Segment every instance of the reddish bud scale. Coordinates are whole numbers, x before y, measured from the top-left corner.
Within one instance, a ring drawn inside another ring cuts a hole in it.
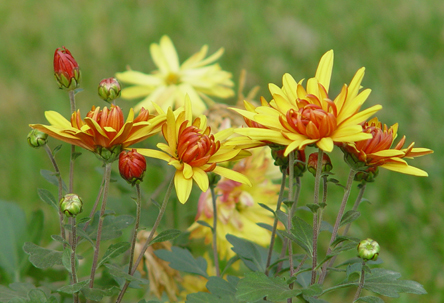
[[[54,74],[57,82],[59,86],[59,88],[63,88],[68,90],[72,90],[78,87],[80,82],[80,70],[78,65],[74,58],[69,50],[64,47],[55,49],[54,58]]]
[[[145,157],[138,153],[135,148],[130,151],[122,151],[119,156],[119,170],[121,177],[129,183],[133,185],[140,183],[143,179],[144,173],[146,170],[146,161]]]
[[[309,171],[315,176],[316,174],[318,162],[318,152],[317,152],[310,154],[309,157],[307,164],[308,170]],[[321,171],[322,173],[329,172],[331,171],[333,167],[329,156],[325,153],[323,153],[322,166]]]
[[[99,84],[98,89],[98,93],[101,98],[105,101],[110,102],[114,100],[120,96],[121,92],[121,86],[117,79],[115,78],[106,78],[108,79],[103,79]]]

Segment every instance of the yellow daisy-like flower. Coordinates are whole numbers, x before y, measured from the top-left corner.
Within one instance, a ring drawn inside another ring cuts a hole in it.
[[[191,192],[193,179],[202,191],[206,191],[209,186],[209,180],[206,172],[212,172],[232,180],[245,184],[252,185],[247,177],[239,173],[217,165],[217,164],[242,158],[250,154],[234,146],[228,146],[225,144],[231,134],[233,134],[233,129],[228,129],[211,135],[211,130],[207,125],[206,117],[202,115],[192,121],[191,103],[188,96],[185,101],[185,108],[176,117],[171,108],[168,109],[166,122],[162,128],[162,132],[167,144],[160,143],[156,146],[163,151],[147,149],[137,149],[139,153],[146,156],[156,158],[167,161],[169,165],[174,166],[176,170],[174,181],[176,191],[178,198],[181,203],[185,203],[188,199]]]
[[[371,134],[372,138],[366,140],[344,144],[342,148],[346,155],[346,160],[353,165],[359,165],[371,168],[381,167],[390,170],[406,174],[417,176],[428,176],[427,172],[409,165],[403,158],[411,159],[415,157],[421,156],[432,153],[432,150],[425,148],[414,148],[414,143],[412,143],[406,148],[402,148],[406,140],[405,135],[393,149],[392,146],[397,136],[398,124],[395,124],[389,128],[381,123],[376,117],[364,123],[362,127],[365,133]]]
[[[226,98],[234,96],[232,77],[231,73],[222,70],[219,64],[212,64],[225,52],[222,48],[212,55],[205,59],[208,49],[206,45],[202,47],[200,51],[192,56],[180,65],[177,52],[171,40],[168,36],[163,36],[159,44],[153,43],[150,47],[151,56],[158,69],[150,74],[145,74],[141,72],[130,70],[116,74],[117,79],[125,83],[135,85],[124,89],[120,92],[123,99],[131,99],[145,97],[141,102],[136,105],[135,110],[138,110],[143,107],[150,108],[152,101],[157,103],[165,110],[170,107],[175,108],[183,106],[184,102],[184,96],[188,94],[193,102],[193,115],[197,116],[203,113],[206,109],[206,105],[204,101],[211,102],[208,96],[213,96],[221,98]]]
[[[252,187],[224,178],[219,181],[215,189],[218,224],[217,222],[218,251],[221,258],[230,258],[236,254],[231,249],[231,245],[226,239],[226,234],[231,234],[251,241],[263,246],[269,245],[270,237],[270,232],[256,224],[261,223],[273,224],[273,218],[270,213],[258,204],[261,203],[270,207],[274,208],[277,202],[280,186],[281,185],[275,184],[266,176],[273,175],[280,170],[274,165],[267,146],[253,150],[252,156],[238,162],[232,169],[247,176],[252,183]],[[195,220],[206,221],[209,225],[213,225],[213,208],[211,192],[208,191],[201,194],[198,205],[198,213]],[[193,223],[188,230],[191,231],[190,238],[204,238],[207,245],[212,242],[212,230],[197,223]]]
[[[34,124],[30,124],[30,127],[41,131],[57,139],[89,150],[99,155],[106,161],[113,161],[122,149],[126,148],[147,138],[160,131],[160,126],[166,121],[166,114],[158,107],[158,116],[150,115],[148,110],[143,109],[135,119],[133,110],[131,109],[125,122],[122,110],[117,106],[111,106],[111,110],[105,107],[100,111],[100,107],[93,107],[84,119],[81,119],[80,110],[72,114],[71,121],[66,120],[63,116],[54,111],[49,111],[45,112],[45,117],[51,125]]]
[[[344,85],[339,95],[332,101],[328,96],[330,82],[333,64],[333,51],[329,50],[320,60],[315,77],[308,79],[306,89],[302,85],[303,79],[298,84],[290,74],[283,75],[283,87],[281,88],[273,84],[268,85],[273,99],[268,105],[262,101],[262,105],[256,108],[245,101],[246,110],[233,109],[250,121],[250,128],[240,129],[236,131],[253,139],[287,146],[285,156],[297,149],[303,149],[308,145],[316,144],[319,148],[327,152],[332,152],[335,143],[351,142],[369,139],[370,135],[363,132],[360,124],[383,107],[377,105],[360,112],[361,107],[369,95],[371,90],[366,89],[359,93],[364,73],[364,68],[359,69],[353,78],[349,86]]]

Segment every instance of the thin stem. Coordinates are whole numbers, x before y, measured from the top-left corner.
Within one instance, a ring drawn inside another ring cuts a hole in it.
[[[350,194],[352,185],[356,171],[352,170],[351,168],[348,178],[343,198],[340,207],[335,223],[327,252],[328,256],[331,252],[331,245],[336,238],[341,220]],[[323,266],[322,267],[321,274],[318,283],[322,285],[327,273],[327,267],[329,263],[330,262],[325,262]]]
[[[71,255],[71,273],[72,279],[71,284],[75,284],[78,282],[76,272],[76,267],[75,254],[77,242],[76,239],[76,217],[71,217],[73,218],[70,218],[72,238]],[[78,293],[73,293],[73,301],[76,303],[78,302]]]
[[[150,243],[164,214],[173,188],[174,182],[174,176],[171,180],[166,193],[161,207],[158,215],[151,231],[136,261],[133,266],[132,273],[131,271],[130,275],[134,275],[135,272],[144,255],[145,252],[150,245]],[[130,281],[126,281],[117,299],[116,303],[122,302],[121,301],[130,283]]]
[[[49,147],[47,143],[45,146],[45,151],[47,152],[48,156],[50,159],[56,173],[56,175],[58,182],[58,202],[60,203],[61,200],[63,196],[63,184],[59,168],[50,148]],[[65,230],[63,222],[64,222],[64,217],[62,212],[58,206],[59,220],[60,229],[61,237],[66,241],[66,237]],[[64,243],[62,247],[66,248],[66,243]]]
[[[136,184],[137,197],[137,201],[136,220],[133,232],[131,244],[130,255],[129,265],[128,274],[131,274],[134,256],[134,252],[137,235],[139,227],[141,208],[141,196],[140,185]]]
[[[105,211],[106,209],[107,197],[109,189],[111,170],[112,163],[106,163],[105,168],[105,173],[104,171],[105,177],[104,190],[100,215],[96,239],[96,246],[95,246],[93,262],[91,270],[91,274],[90,278],[91,280],[89,286],[91,288],[93,288],[94,283],[94,279],[97,265],[100,246],[100,242],[102,233],[102,229]]]
[[[317,253],[318,228],[318,217],[319,207],[313,215],[313,241],[312,264],[312,268],[311,285],[315,284],[316,279]],[[319,204],[319,196],[320,182],[322,170],[323,154],[323,150],[319,149],[318,154],[318,159],[317,163],[315,180],[314,193],[314,204],[317,205]]]
[[[70,165],[69,172],[69,193],[73,193],[73,177],[74,165],[75,145],[71,145]],[[70,90],[69,92],[70,106],[71,110],[71,114],[73,114],[76,110],[75,98],[75,94],[74,90]]]
[[[90,223],[93,218],[94,214],[95,213],[101,197],[103,192],[106,175],[104,174],[102,179],[100,188],[93,207],[89,215],[90,220],[86,222],[83,228],[83,229],[85,232]]]
[[[273,249],[275,240],[275,237],[277,229],[278,220],[277,211],[280,210],[281,204],[282,204],[283,196],[285,189],[287,172],[286,168],[282,173],[282,177],[280,190],[276,207],[275,216],[273,224],[271,237],[270,242],[267,259],[265,274],[268,275],[269,271],[269,266],[270,266]]]
[[[365,263],[367,263],[363,260],[361,273],[360,282],[356,293],[355,294],[353,301],[353,302],[357,300],[360,297],[365,280],[365,269],[364,271]]]
[[[292,201],[292,199],[294,204],[293,190],[294,174],[294,161],[295,153],[296,152],[292,151],[289,156],[289,183],[288,200]],[[292,242],[288,240],[288,248],[289,262],[290,276],[291,278],[294,274],[293,254],[292,249]],[[287,230],[289,233],[292,227],[292,213],[293,207],[289,208],[288,207],[287,222]],[[292,298],[288,298],[287,301],[288,303],[292,303]],[[289,286],[290,290],[294,287],[292,282]]]
[[[213,242],[213,250],[214,264],[216,269],[216,273],[217,277],[220,277],[220,273],[219,260],[217,248],[217,212],[216,197],[214,189],[214,185],[210,185],[211,194],[212,196],[213,216],[212,240]]]
[[[356,211],[358,208],[363,197],[366,187],[366,183],[364,183],[360,189],[359,193],[357,197],[353,206],[352,210]],[[346,236],[350,228],[352,222],[349,222],[346,226],[343,233],[343,236]]]

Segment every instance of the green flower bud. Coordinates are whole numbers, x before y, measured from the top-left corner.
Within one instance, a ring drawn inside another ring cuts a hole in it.
[[[312,173],[315,177],[316,175],[317,168],[318,162],[318,151],[314,153],[310,154],[307,165],[308,169],[308,171]],[[321,171],[322,173],[329,172],[331,171],[333,167],[329,156],[325,153],[323,153],[322,166]]]
[[[120,96],[121,92],[121,86],[117,79],[115,78],[106,78],[108,79],[103,79],[99,84],[98,89],[98,93],[101,98],[105,101],[107,102],[111,102]]]
[[[271,154],[273,159],[275,160],[274,165],[280,167],[282,173],[285,169],[289,174],[289,156],[284,156],[285,146],[277,145],[269,145],[271,149]],[[306,165],[305,150],[298,150],[295,152],[294,171],[294,177],[301,177],[306,170]]]
[[[80,213],[82,212],[83,204],[82,200],[81,199],[78,195],[74,194],[67,194],[61,199],[60,204],[60,210],[68,217],[74,217]]]
[[[110,163],[115,161],[115,160],[119,158],[119,156],[123,149],[122,145],[116,145],[109,148],[106,148],[101,146],[97,146],[94,152],[95,154],[98,158],[106,163]]]
[[[38,148],[43,146],[46,145],[48,136],[49,135],[36,129],[32,129],[34,130],[31,130],[27,137],[27,140],[30,146],[34,148]]]
[[[220,181],[221,177],[221,176],[213,172],[208,172],[210,173],[207,173],[209,181],[209,185],[212,186],[216,186],[219,181]]]
[[[362,171],[367,169],[366,163],[360,160],[356,154],[350,153],[344,148],[342,148],[342,150],[344,153],[344,160],[353,170],[358,171]]]
[[[375,241],[369,238],[365,240],[363,240],[359,243],[357,247],[358,253],[358,257],[363,259],[367,261],[370,260],[376,261],[379,255],[380,249],[380,248],[379,244]]]
[[[358,171],[355,176],[354,179],[355,181],[362,182],[374,182],[379,173],[379,168],[377,167],[369,167],[367,170],[363,171]]]

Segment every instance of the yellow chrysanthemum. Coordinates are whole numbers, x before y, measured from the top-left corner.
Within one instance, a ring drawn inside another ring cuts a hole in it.
[[[254,139],[286,146],[285,155],[297,149],[302,149],[308,145],[315,144],[321,149],[327,152],[332,151],[335,143],[350,142],[369,139],[370,135],[363,132],[360,124],[383,107],[377,105],[363,111],[358,112],[370,93],[370,89],[366,89],[359,93],[364,73],[364,68],[359,69],[351,81],[350,86],[344,85],[341,92],[333,101],[329,99],[328,93],[333,64],[333,50],[324,54],[319,63],[315,77],[308,80],[306,88],[302,86],[303,79],[298,84],[290,74],[283,75],[283,87],[281,88],[273,84],[268,85],[274,99],[268,104],[263,100],[262,105],[256,108],[245,101],[246,110],[233,109],[245,117],[250,128],[239,129],[236,132]]]
[[[252,185],[247,177],[239,173],[217,165],[218,164],[224,162],[242,158],[249,155],[249,153],[235,147],[226,145],[229,136],[233,133],[233,129],[228,129],[211,135],[211,129],[207,126],[206,117],[202,115],[192,121],[191,103],[188,96],[185,101],[185,108],[176,117],[171,108],[168,109],[166,122],[162,128],[163,135],[168,144],[159,143],[157,147],[163,151],[147,149],[137,149],[139,153],[146,156],[156,158],[167,161],[169,165],[174,166],[176,170],[174,182],[178,198],[181,203],[185,203],[189,197],[194,180],[202,191],[206,191],[209,186],[209,180],[206,172],[213,172],[229,179],[245,184]]]
[[[356,165],[363,165],[371,169],[379,167],[398,172],[418,176],[428,176],[427,172],[409,165],[403,158],[411,159],[415,157],[421,156],[432,153],[432,150],[425,148],[414,148],[414,143],[412,143],[406,148],[402,148],[406,140],[405,135],[393,149],[392,146],[397,136],[398,124],[395,124],[389,128],[381,123],[376,117],[369,121],[364,123],[362,127],[365,133],[371,134],[372,138],[366,140],[344,144],[342,148],[346,154],[346,158],[348,162],[352,161]]]
[[[112,105],[111,109],[104,107],[101,111],[99,107],[94,107],[82,121],[80,114],[80,109],[72,114],[71,121],[66,120],[63,116],[54,111],[48,111],[44,113],[50,125],[34,124],[29,124],[33,129],[37,129],[57,139],[86,149],[96,153],[106,158],[110,152],[118,155],[122,149],[126,148],[147,138],[160,131],[160,126],[166,121],[166,114],[159,108],[157,108],[159,115],[157,116],[150,115],[148,110],[142,109],[138,116],[134,119],[134,113],[131,108],[126,122],[120,107]],[[113,150],[117,147],[118,151]],[[110,154],[109,157],[114,157]]]
[[[209,102],[208,96],[213,96],[221,98],[226,98],[234,96],[232,77],[231,73],[222,70],[219,64],[212,64],[225,52],[222,48],[212,55],[205,59],[208,49],[206,45],[202,47],[200,51],[192,56],[180,65],[177,52],[172,42],[168,36],[163,36],[159,44],[153,43],[150,47],[151,56],[158,69],[150,74],[145,74],[141,72],[130,70],[116,74],[117,79],[125,83],[135,85],[124,89],[121,92],[122,98],[131,99],[145,97],[134,109],[138,110],[143,107],[150,108],[152,101],[158,103],[160,107],[165,110],[169,107],[176,108],[183,106],[184,102],[184,96],[188,94],[193,102],[193,115],[197,116],[203,113],[206,109],[206,105],[204,101]]]
[[[220,180],[215,188],[218,225],[217,223],[218,251],[221,258],[231,257],[235,255],[231,249],[231,245],[226,239],[226,235],[230,234],[247,239],[263,246],[268,245],[270,240],[270,232],[256,224],[261,223],[273,224],[273,218],[270,213],[258,204],[261,203],[273,208],[276,206],[280,186],[277,184],[273,184],[272,180],[266,177],[269,175],[275,175],[274,172],[280,170],[275,166],[271,166],[273,161],[269,155],[269,147],[254,149],[251,157],[239,161],[232,169],[248,177],[252,183],[252,187],[224,178]],[[204,221],[213,226],[213,208],[211,192],[207,191],[200,196],[196,220]],[[207,244],[211,243],[212,237],[212,230],[197,223],[194,223],[189,229],[191,238],[204,238]]]

